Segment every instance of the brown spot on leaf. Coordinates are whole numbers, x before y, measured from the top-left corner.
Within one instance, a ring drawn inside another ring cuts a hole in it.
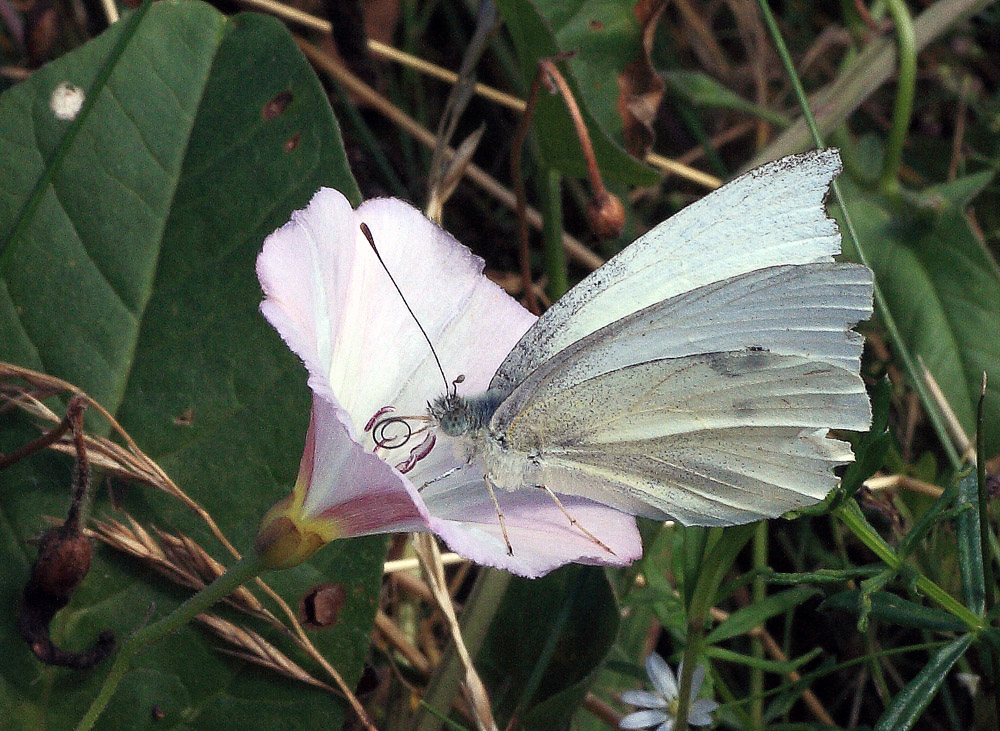
[[[346,600],[346,592],[340,584],[324,583],[314,587],[305,593],[299,602],[299,619],[304,626],[313,629],[320,629],[331,626],[338,621],[340,610]]]
[[[173,422],[176,426],[190,427],[193,425],[194,415],[194,410],[192,407],[188,407],[178,416],[174,417]]]
[[[589,19],[589,25],[591,29],[596,31],[600,31],[604,29],[604,23],[596,19]]]
[[[284,150],[289,153],[295,150],[299,144],[301,137],[301,133],[295,133],[285,141],[284,146]]]
[[[262,117],[267,121],[272,120],[282,114],[291,102],[293,98],[291,91],[286,90],[281,92],[263,105],[262,112]]]
[[[163,709],[160,705],[154,705],[151,710],[151,716],[152,720],[157,721],[161,720],[165,717],[165,713]]]
[[[627,65],[618,78],[619,91],[618,110],[623,119],[623,130],[627,151],[642,160],[651,148],[654,140],[653,123],[664,93],[664,83],[651,64],[650,53],[656,26],[665,5],[665,0],[639,0],[636,6],[635,13],[642,29],[642,51],[640,56]]]

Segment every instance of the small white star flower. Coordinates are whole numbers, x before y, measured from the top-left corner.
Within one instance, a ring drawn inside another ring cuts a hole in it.
[[[655,652],[647,657],[645,665],[648,676],[655,692],[642,690],[626,691],[621,696],[623,702],[633,705],[641,709],[626,716],[619,723],[620,729],[655,729],[655,731],[673,731],[676,723],[676,715],[679,704],[679,695],[677,677],[682,675],[683,663],[678,667],[677,676],[673,672],[665,661]],[[713,700],[697,698],[700,689],[705,677],[705,668],[699,664],[694,670],[690,694],[691,701],[687,720],[688,724],[695,726],[709,726],[712,721],[710,714],[720,706]]]

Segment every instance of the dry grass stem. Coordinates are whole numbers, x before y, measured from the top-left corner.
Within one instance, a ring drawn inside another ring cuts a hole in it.
[[[386,561],[383,567],[383,574],[391,574],[399,572],[413,571],[420,568],[419,558],[414,557]],[[455,553],[445,553],[441,555],[441,562],[443,566],[452,565],[468,561],[469,560]]]
[[[431,664],[425,655],[410,641],[405,632],[384,612],[380,609],[376,611],[375,626],[387,644],[396,649],[420,674],[427,676],[431,670]]]
[[[100,0],[101,8],[109,25],[116,23],[120,17],[117,6],[113,0]]]
[[[239,560],[241,555],[221,531],[208,511],[184,493],[151,458],[145,455],[109,412],[80,389],[66,381],[8,363],[0,362],[0,409],[18,408],[43,421],[58,423],[61,419],[39,400],[65,391],[79,396],[93,409],[102,416],[125,443],[125,447],[103,437],[85,436],[85,443],[91,464],[121,476],[148,484],[173,496],[197,514],[230,555]],[[263,616],[286,631],[290,628],[294,641],[328,673],[349,703],[364,727],[370,731],[377,731],[355,695],[339,673],[310,641],[289,604],[258,576],[255,582],[279,607],[288,619],[287,627],[265,609]],[[145,560],[173,580],[192,589],[200,589],[198,576],[187,573],[171,562],[160,547],[152,548],[155,542],[136,522],[132,523],[140,532],[136,533],[119,523],[120,529],[111,528],[107,534],[108,542],[126,552]],[[66,451],[61,443],[49,447],[58,451]],[[25,381],[31,388],[6,381]],[[244,587],[240,591],[252,596]],[[232,596],[243,598],[238,591]]]
[[[335,689],[316,679],[257,633],[216,616],[207,614],[198,614],[196,619],[226,641],[242,650],[238,651],[223,649],[225,653],[270,669],[286,677],[339,694]]]
[[[156,529],[158,536],[170,547],[165,551],[140,524],[127,515],[131,528],[115,521],[97,522],[93,534],[113,547],[143,560],[169,579],[194,590],[199,590],[206,585],[205,578],[220,575],[224,568],[192,540],[170,535]],[[240,587],[225,600],[236,608],[268,621],[274,626],[290,634],[293,641],[316,662],[331,677],[366,729],[377,731],[351,689],[339,673],[318,650],[307,636],[290,606],[270,587],[258,578],[257,583],[279,606],[287,617],[290,628],[268,611],[246,587]]]
[[[117,474],[144,482],[175,497],[198,515],[224,547],[235,557],[240,558],[239,554],[218,527],[211,515],[179,488],[153,460],[143,453],[114,417],[101,405],[76,386],[57,378],[8,363],[0,363],[0,383],[9,379],[21,379],[47,396],[62,392],[72,393],[83,399],[89,407],[98,412],[125,443],[125,447],[103,437],[86,436],[85,440],[92,465],[106,468]],[[59,418],[42,404],[30,388],[17,390],[18,396],[3,394],[9,402],[36,416],[51,421],[54,417],[58,423]],[[70,444],[68,439],[52,447],[58,450],[61,443]]]
[[[198,543],[186,537],[169,534],[154,527],[156,539],[130,515],[126,515],[129,526],[117,521],[94,521],[93,535],[113,548],[138,558],[175,583],[199,591],[224,573],[227,568],[210,556]],[[277,620],[246,587],[240,587],[230,594],[225,601],[240,610],[272,622]]]
[[[396,587],[405,593],[429,604],[433,602],[434,598],[431,589],[423,580],[409,572],[398,572],[391,575],[391,580]]]
[[[463,687],[470,705],[471,714],[480,731],[498,731],[492,712],[487,691],[475,668],[463,639],[440,560],[440,553],[435,538],[428,534],[415,534],[413,542],[414,548],[421,563],[425,578],[433,593],[437,604],[446,620],[449,633],[465,672]]]
[[[892,489],[904,489],[934,498],[940,497],[943,492],[942,488],[906,475],[898,474],[897,475],[877,476],[870,478],[863,483],[865,487],[874,491]]]
[[[481,125],[460,143],[454,154],[445,164],[445,168],[437,183],[430,191],[426,213],[427,217],[436,222],[440,223],[443,213],[444,205],[454,192],[463,177],[472,157],[480,142],[486,129],[485,125]]]
[[[965,431],[936,380],[924,363],[921,355],[917,354],[917,362],[920,373],[944,421],[950,437],[955,448],[962,458],[972,465],[976,465],[977,459],[975,447]]]
[[[296,39],[299,46],[310,62],[339,82],[350,92],[377,110],[426,147],[433,149],[436,143],[436,136],[405,113],[347,69],[339,62],[313,45],[301,39]],[[469,163],[465,169],[466,176],[502,204],[511,209],[516,208],[515,194],[475,164]],[[595,269],[603,264],[604,260],[595,254],[574,237],[564,232],[562,241],[568,255],[583,266]],[[529,207],[527,213],[528,222],[535,228],[541,230],[543,222],[541,214],[536,209]],[[449,148],[446,153],[453,156],[456,152]]]
[[[459,77],[457,73],[370,38],[367,47],[373,54],[447,83],[456,84]],[[332,32],[329,21],[273,0],[239,0],[242,4],[274,15],[284,20],[328,34]],[[672,174],[712,190],[720,186],[723,182],[716,177],[676,160],[652,152],[647,154],[645,162],[665,173]],[[478,82],[473,86],[476,94],[515,112],[523,114],[527,103],[520,98],[484,84]]]

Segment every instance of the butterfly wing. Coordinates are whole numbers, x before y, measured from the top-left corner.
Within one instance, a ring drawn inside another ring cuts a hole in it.
[[[865,430],[870,422],[870,406],[859,374],[861,338],[847,328],[871,314],[872,274],[863,266],[825,262],[764,268],[705,285],[621,318],[563,349],[530,373],[497,410],[490,428],[501,437],[509,459],[494,466],[497,483],[505,487],[540,483],[559,493],[580,495],[638,515],[702,525],[740,523],[773,516],[822,499],[837,482],[830,468],[852,460],[849,445],[826,437],[827,428]]]
[[[699,287],[759,269],[784,264],[828,262],[840,251],[840,237],[835,223],[824,213],[823,202],[829,183],[842,169],[837,149],[823,149],[786,157],[744,174],[658,225],[578,284],[550,308],[522,338],[500,366],[490,386],[508,392],[552,356],[583,337],[638,310]]]

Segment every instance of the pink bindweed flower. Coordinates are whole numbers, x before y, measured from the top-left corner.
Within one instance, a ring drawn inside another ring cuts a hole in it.
[[[256,546],[271,566],[289,566],[301,562],[327,542],[339,538],[399,531],[434,531],[451,549],[475,561],[533,578],[568,562],[624,566],[642,555],[634,517],[577,496],[559,496],[569,513],[609,548],[610,552],[572,524],[546,492],[535,488],[496,492],[514,555],[509,555],[481,470],[427,419],[427,402],[444,393],[446,385],[423,336],[360,229],[362,221],[369,227],[381,256],[433,344],[447,378],[461,394],[485,391],[497,367],[536,318],[482,274],[483,262],[410,205],[394,199],[371,199],[355,211],[338,191],[321,188],[309,205],[266,240],[256,268],[266,296],[261,311],[306,365],[313,394],[312,415],[299,473],[291,495],[276,505],[263,519]]]

